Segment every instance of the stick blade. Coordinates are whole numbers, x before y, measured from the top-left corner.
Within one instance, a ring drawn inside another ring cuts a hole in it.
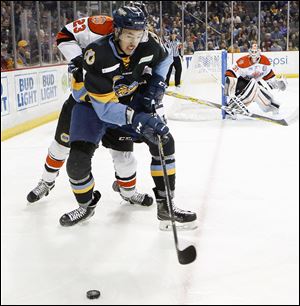
[[[179,263],[183,265],[192,263],[196,258],[197,255],[195,247],[191,245],[183,250],[177,250],[178,257]]]

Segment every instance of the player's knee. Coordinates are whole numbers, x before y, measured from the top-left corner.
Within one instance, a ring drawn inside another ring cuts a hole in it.
[[[70,155],[67,162],[67,167],[66,165],[68,175],[71,179],[76,180],[80,180],[85,178],[90,174],[91,170],[91,163],[92,157],[96,148],[97,147],[93,144],[85,142],[82,142],[78,141],[80,142],[75,142],[71,144],[71,148]]]
[[[112,156],[114,164],[115,169],[119,177],[127,177],[133,175],[136,171],[137,166],[137,162],[132,152],[125,152],[113,150],[111,148],[110,152]]]
[[[163,146],[164,154],[165,156],[172,155],[175,153],[175,144],[173,136],[172,136],[170,132],[167,136],[168,136],[168,140]],[[159,156],[159,153],[157,145],[153,143],[147,142],[147,143],[149,147],[150,152],[152,156]]]
[[[168,138],[169,138],[167,143],[163,145],[164,154],[165,156],[172,155],[175,153],[175,144],[173,136],[170,134],[168,134]]]
[[[51,156],[57,160],[64,160],[66,159],[68,155],[70,150],[69,147],[64,146],[60,144],[55,140],[54,140],[50,146],[48,152]]]

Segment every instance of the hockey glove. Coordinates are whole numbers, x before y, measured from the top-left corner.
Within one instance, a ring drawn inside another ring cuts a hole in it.
[[[280,79],[275,79],[275,77],[271,79],[268,82],[267,80],[268,85],[272,88],[270,89],[280,89],[278,90],[282,91],[286,90],[287,81],[286,80],[282,75]]]
[[[162,102],[163,97],[167,86],[162,77],[158,75],[154,74],[149,81],[146,89],[144,95],[143,103],[144,103],[145,110],[148,112],[153,112]],[[153,106],[154,104],[154,108],[153,110]]]
[[[151,142],[157,145],[158,143],[158,139],[157,135],[158,135],[162,136],[162,140],[165,144],[168,140],[169,129],[165,124],[157,115],[153,115],[146,113],[140,112],[142,113],[134,113],[132,121],[132,126],[136,132],[141,134],[147,139]]]
[[[76,81],[77,82],[83,82],[83,56],[81,55],[78,56],[72,59],[68,65],[68,72],[71,73]]]

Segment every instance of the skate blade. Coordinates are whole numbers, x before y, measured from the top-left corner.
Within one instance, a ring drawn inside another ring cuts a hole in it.
[[[181,222],[175,222],[176,229],[182,231],[189,230],[193,230],[197,228],[197,225],[195,221],[190,221],[192,222],[179,223]],[[160,230],[165,231],[171,231],[172,229],[172,225],[171,221],[160,221],[159,228]]]

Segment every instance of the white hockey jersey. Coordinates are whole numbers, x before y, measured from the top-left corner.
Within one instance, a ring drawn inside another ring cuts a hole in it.
[[[77,56],[82,54],[82,50],[89,44],[97,39],[98,39],[113,32],[113,19],[108,16],[93,16],[81,18],[73,22],[66,25],[57,35],[57,45],[59,49],[63,54],[68,61],[70,61]]]
[[[269,60],[266,56],[262,55],[261,54],[260,60],[256,63],[252,63],[250,58],[247,54],[247,56],[244,56],[237,60],[233,67],[227,70],[225,75],[229,77],[237,78],[241,77],[244,78],[248,80],[254,78],[255,78],[256,81],[260,81],[262,79],[266,81],[270,80],[271,78],[275,77],[275,75],[272,69],[271,64]]]

